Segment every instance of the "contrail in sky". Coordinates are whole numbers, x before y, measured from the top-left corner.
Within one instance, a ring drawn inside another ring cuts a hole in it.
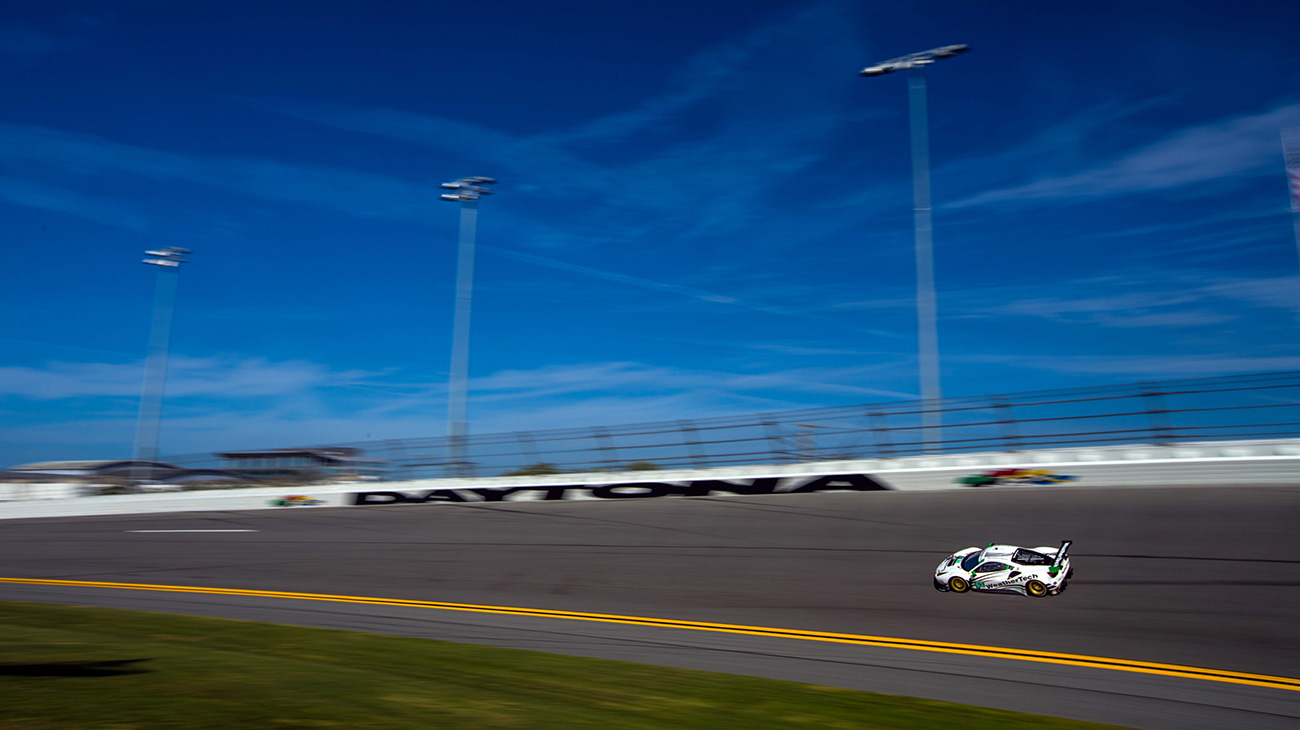
[[[895,333],[865,328],[853,327],[833,318],[783,307],[745,301],[730,296],[713,293],[677,284],[667,283],[571,263],[527,253],[494,247],[480,245],[479,248],[510,258],[546,267],[606,280],[619,282],[643,288],[673,293],[708,302],[733,306],[765,313],[796,317],[831,323],[858,331],[891,338],[907,339]]]

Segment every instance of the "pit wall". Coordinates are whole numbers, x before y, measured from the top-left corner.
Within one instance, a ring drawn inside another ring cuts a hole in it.
[[[335,507],[367,508],[486,502],[628,499],[675,497],[898,490],[919,491],[1038,487],[1047,488],[1300,485],[1300,439],[1142,445],[913,457],[703,469],[632,472],[600,472],[543,476],[344,483],[297,488],[261,488],[83,497],[69,497],[68,485],[0,485],[0,519],[178,512]],[[36,486],[49,486],[45,493],[31,490]]]

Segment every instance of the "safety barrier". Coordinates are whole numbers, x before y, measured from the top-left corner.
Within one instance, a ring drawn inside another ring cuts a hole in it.
[[[1164,446],[1115,446],[922,456],[778,465],[629,472],[599,472],[542,476],[443,479],[337,484],[300,488],[255,488],[0,502],[0,519],[227,510],[290,509],[522,501],[631,499],[731,495],[771,495],[818,492],[862,492],[886,490],[940,490],[1021,487],[1061,488],[1300,485],[1300,439],[1187,443]]]

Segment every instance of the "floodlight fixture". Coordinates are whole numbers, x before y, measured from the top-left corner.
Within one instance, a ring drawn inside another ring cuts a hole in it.
[[[955,44],[895,58],[884,61],[868,67],[858,73],[863,76],[878,76],[899,71],[910,70],[933,64],[936,60],[948,58],[967,52],[971,49],[968,44]]]
[[[143,259],[142,263],[166,267],[177,268],[182,263],[189,262],[184,256],[193,252],[188,249],[180,247],[169,247],[161,249],[146,250],[145,255],[151,258]]]
[[[484,195],[491,195],[493,191],[484,186],[497,183],[495,178],[480,176],[460,178],[455,181],[440,184],[441,189],[454,190],[459,192],[443,194],[439,197],[443,200],[455,202],[460,201],[473,201]]]

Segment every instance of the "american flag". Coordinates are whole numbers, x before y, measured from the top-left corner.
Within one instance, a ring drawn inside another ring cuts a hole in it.
[[[1282,130],[1282,140],[1290,193],[1290,210],[1294,213],[1300,213],[1300,126]]]

